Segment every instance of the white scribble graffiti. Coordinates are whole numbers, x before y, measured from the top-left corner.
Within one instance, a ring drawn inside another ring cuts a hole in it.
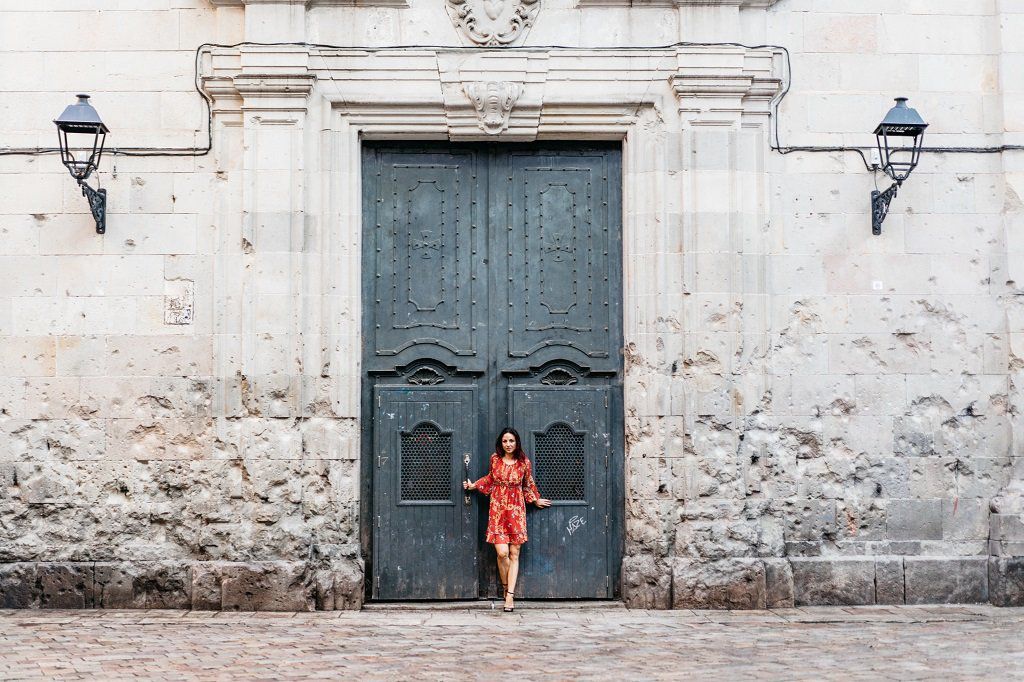
[[[567,532],[571,535],[578,529],[582,526],[586,524],[586,520],[580,516],[576,515],[571,518],[566,528]]]

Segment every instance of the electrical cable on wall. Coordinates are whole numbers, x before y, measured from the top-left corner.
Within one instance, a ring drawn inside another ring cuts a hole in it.
[[[207,123],[207,143],[205,147],[170,148],[122,147],[110,150],[111,156],[144,157],[197,157],[209,154],[213,147],[212,124],[212,98],[202,90],[199,73],[200,60],[204,50],[210,48],[232,49],[245,46],[262,47],[297,47],[373,52],[411,50],[433,50],[441,52],[494,52],[493,48],[469,46],[413,45],[381,46],[348,46],[301,42],[258,42],[245,41],[232,44],[203,43],[196,48],[194,60],[194,88],[205,104]],[[770,149],[784,155],[798,152],[819,153],[851,152],[858,154],[869,172],[877,170],[869,161],[865,152],[872,150],[874,146],[826,146],[818,145],[788,146],[781,143],[778,120],[778,109],[790,91],[793,79],[790,51],[785,47],[771,44],[751,45],[735,42],[694,42],[682,41],[665,45],[651,46],[586,47],[558,45],[510,46],[500,48],[500,52],[515,51],[561,50],[620,51],[626,50],[643,51],[667,50],[682,47],[738,47],[746,49],[771,49],[780,51],[784,55],[785,71],[782,90],[771,102],[769,116],[772,129],[770,133]],[[937,153],[968,153],[985,154],[1024,149],[1024,145],[1002,145],[987,147],[923,147],[922,151]],[[0,148],[0,156],[24,155],[29,156],[59,153],[59,148],[37,148]]]

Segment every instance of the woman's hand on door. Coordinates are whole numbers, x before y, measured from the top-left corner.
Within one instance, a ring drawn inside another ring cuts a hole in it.
[[[462,483],[465,490],[476,490],[476,488],[475,484],[468,480],[468,479]]]
[[[550,507],[552,503],[550,500],[544,498],[540,498],[535,501],[536,506],[539,508],[543,508]]]

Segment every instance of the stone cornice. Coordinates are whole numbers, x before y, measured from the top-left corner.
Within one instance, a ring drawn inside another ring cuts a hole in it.
[[[685,125],[698,126],[758,126],[766,122],[770,112],[770,102],[778,94],[782,81],[773,73],[773,53],[763,50],[724,50],[709,50],[702,53],[680,51],[676,73],[671,76],[670,82],[678,100],[680,116]]]
[[[233,84],[238,93],[246,97],[307,97],[311,91],[316,78],[314,74],[244,74],[233,77]]]

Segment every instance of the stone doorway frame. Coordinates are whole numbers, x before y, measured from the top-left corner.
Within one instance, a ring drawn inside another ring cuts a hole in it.
[[[662,505],[672,501],[658,498],[659,463],[646,450],[672,449],[672,434],[691,433],[695,417],[721,398],[720,384],[674,396],[667,377],[632,359],[667,355],[659,336],[686,329],[697,313],[687,295],[705,287],[696,269],[707,237],[728,254],[716,285],[743,304],[734,330],[757,336],[767,334],[764,226],[769,212],[766,164],[770,107],[781,86],[779,57],[772,49],[686,46],[665,49],[472,51],[432,49],[374,50],[246,46],[214,49],[203,71],[203,87],[212,97],[217,170],[236,170],[240,207],[223,200],[216,210],[220,235],[217,253],[233,254],[232,237],[246,246],[220,275],[247,297],[258,289],[258,273],[244,262],[276,238],[263,236],[272,229],[287,259],[292,301],[287,341],[295,377],[266,377],[255,316],[248,306],[215,349],[216,370],[225,385],[224,408],[229,413],[244,401],[243,388],[286,380],[326,452],[358,465],[350,513],[358,522],[358,557],[342,546],[338,551],[362,566],[369,549],[369,456],[361,426],[361,157],[363,140],[433,140],[498,142],[606,140],[622,143],[623,269],[624,393],[626,428],[622,596],[653,606],[669,606],[671,569]],[[729,388],[755,399],[763,393],[764,372],[744,375]],[[477,94],[495,90],[507,96],[488,99]],[[630,276],[639,270],[649,275],[642,280]]]

